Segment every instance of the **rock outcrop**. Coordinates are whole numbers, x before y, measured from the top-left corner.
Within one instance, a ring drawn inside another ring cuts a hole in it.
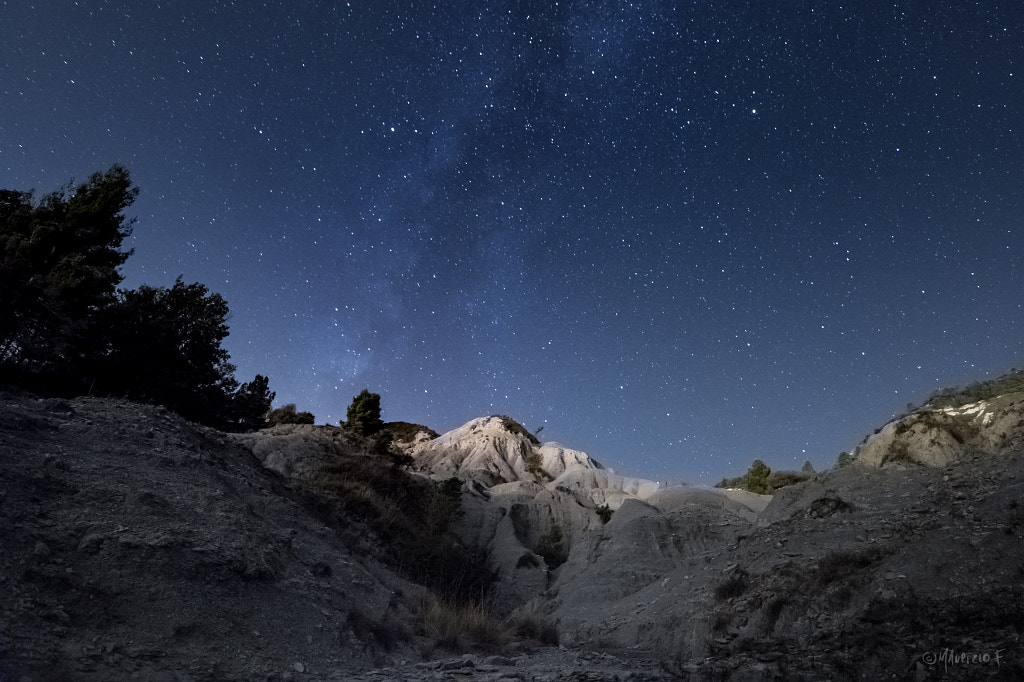
[[[469,510],[460,532],[488,549],[500,572],[499,593],[507,607],[554,624],[564,645],[611,651],[646,651],[681,679],[856,679],[897,674],[923,679],[939,670],[936,662],[953,650],[988,662],[957,668],[959,677],[970,680],[1024,673],[1024,662],[1006,653],[1020,650],[1021,619],[1015,605],[1024,595],[1018,578],[1024,569],[1024,517],[1019,500],[1024,490],[1024,429],[1018,396],[1005,396],[985,403],[912,415],[866,440],[854,465],[817,474],[770,497],[745,492],[682,486],[664,488],[650,482],[620,478],[597,466],[575,466],[555,478],[510,465],[492,486],[472,471],[496,472],[498,461],[527,462],[541,448],[507,431],[473,443],[473,467],[445,465],[445,447],[462,454],[470,427],[432,442],[427,471],[462,476],[468,483],[463,501]],[[544,534],[554,524],[563,529],[563,554],[555,564],[544,559]],[[605,503],[612,512],[606,524],[596,511]]]
[[[229,680],[284,679],[300,670],[312,679],[339,678],[377,664],[391,642],[378,641],[398,623],[411,623],[420,589],[379,562],[366,545],[366,527],[351,518],[342,528],[310,498],[224,434],[186,422],[164,408],[106,399],[45,400],[0,393],[0,680]],[[282,459],[267,458],[268,465],[289,469]]]
[[[538,598],[564,586],[572,604],[584,603],[598,611],[633,591],[639,581],[680,552],[688,554],[718,546],[724,527],[748,527],[771,498],[741,491],[687,486],[664,487],[653,481],[616,475],[582,452],[567,449],[555,443],[540,444],[507,417],[489,417],[476,420],[411,449],[416,469],[435,478],[457,477],[467,483],[462,503],[466,512],[457,529],[464,539],[486,551],[499,575],[496,599],[507,609],[538,609]],[[589,616],[570,615],[559,612],[548,615],[556,619],[589,620]],[[582,584],[589,586],[577,595]]]
[[[858,466],[875,467],[913,465],[944,467],[977,456],[989,457],[1024,447],[1024,393],[1011,393],[991,399],[959,406],[936,409],[923,409],[893,421],[865,440],[857,449],[854,460]]]

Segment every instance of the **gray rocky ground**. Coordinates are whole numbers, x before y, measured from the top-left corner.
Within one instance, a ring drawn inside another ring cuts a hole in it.
[[[612,475],[574,451],[528,444],[525,434],[477,427],[472,441],[447,443],[465,454],[456,463],[437,451],[414,462],[415,477],[463,478],[461,539],[488,551],[499,580],[488,605],[506,629],[481,640],[441,635],[425,614],[430,591],[403,576],[380,528],[315,489],[318,472],[333,462],[354,466],[371,455],[340,429],[299,425],[233,437],[186,422],[162,408],[106,399],[43,400],[23,393],[0,393],[0,681],[95,680],[615,680],[1024,679],[1024,427],[1021,394],[955,410],[915,414],[886,426],[863,443],[853,465],[815,475],[770,497],[693,488],[664,489]],[[543,538],[553,524],[562,530],[561,557],[545,550]]]

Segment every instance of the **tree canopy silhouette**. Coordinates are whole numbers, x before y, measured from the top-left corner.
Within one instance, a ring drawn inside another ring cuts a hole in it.
[[[227,336],[228,305],[223,298],[199,283],[186,284],[179,278],[171,288],[142,286],[134,290],[116,290],[123,278],[119,269],[132,253],[121,248],[134,223],[124,213],[139,194],[124,166],[116,165],[75,187],[69,185],[35,201],[32,192],[0,190],[0,379],[45,392],[97,392],[159,402],[192,419],[227,428],[254,428],[261,425],[273,398],[267,378],[256,374],[254,381],[239,385],[227,351],[220,345]]]
[[[0,189],[0,368],[12,372],[27,372],[37,374],[81,372],[90,355],[96,352],[98,311],[112,304],[122,277],[119,269],[132,252],[120,249],[124,239],[131,234],[132,221],[123,214],[139,194],[124,166],[114,165],[106,173],[96,173],[78,187],[67,186],[34,201],[33,193]]]
[[[363,389],[353,400],[347,410],[347,419],[342,425],[349,430],[363,436],[370,436],[381,430],[384,425],[381,419],[380,394],[370,393],[367,389]]]

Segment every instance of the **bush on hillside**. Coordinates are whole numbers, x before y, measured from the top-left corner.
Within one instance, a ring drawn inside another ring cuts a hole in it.
[[[429,587],[445,599],[461,603],[473,603],[487,595],[496,577],[485,552],[463,545],[452,532],[452,525],[462,516],[460,480],[452,479],[438,483],[410,476],[384,459],[364,453],[344,459],[321,469],[314,483],[322,490],[331,494],[346,512],[368,524],[378,537],[378,545],[388,561],[405,576]]]
[[[731,479],[725,478],[714,487],[721,488],[737,488],[760,494],[771,494],[784,487],[805,481],[810,478],[811,474],[800,472],[787,471],[773,472],[763,461],[756,459],[752,464],[745,475]]]
[[[527,430],[523,425],[506,415],[497,415],[501,421],[504,428],[508,431],[513,434],[522,436],[528,440],[533,446],[540,446],[541,444],[538,438]]]
[[[267,419],[267,426],[273,426],[289,424],[306,424],[311,425],[315,423],[315,418],[313,414],[309,412],[297,412],[296,404],[292,403],[275,409],[270,412]]]
[[[926,406],[932,409],[940,409],[946,407],[959,407],[963,405],[983,400],[987,400],[1000,395],[1013,392],[1024,391],[1024,370],[1012,369],[1007,373],[990,380],[974,382],[963,388],[955,387],[944,388],[934,391],[925,402]]]

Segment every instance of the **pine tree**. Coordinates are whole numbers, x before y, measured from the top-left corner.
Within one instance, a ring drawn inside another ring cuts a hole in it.
[[[351,432],[363,436],[369,436],[375,434],[383,428],[383,423],[381,419],[380,394],[370,393],[367,389],[363,389],[359,395],[355,396],[347,411],[347,420],[341,424]]]
[[[138,194],[125,168],[116,164],[105,173],[96,173],[73,190],[68,186],[44,196],[37,204],[31,192],[0,190],[0,368],[8,371],[40,375],[82,376],[89,359],[101,350],[96,343],[100,311],[115,301],[116,286],[123,280],[119,269],[132,252],[121,250],[123,240],[130,235],[132,222],[123,214]]]

